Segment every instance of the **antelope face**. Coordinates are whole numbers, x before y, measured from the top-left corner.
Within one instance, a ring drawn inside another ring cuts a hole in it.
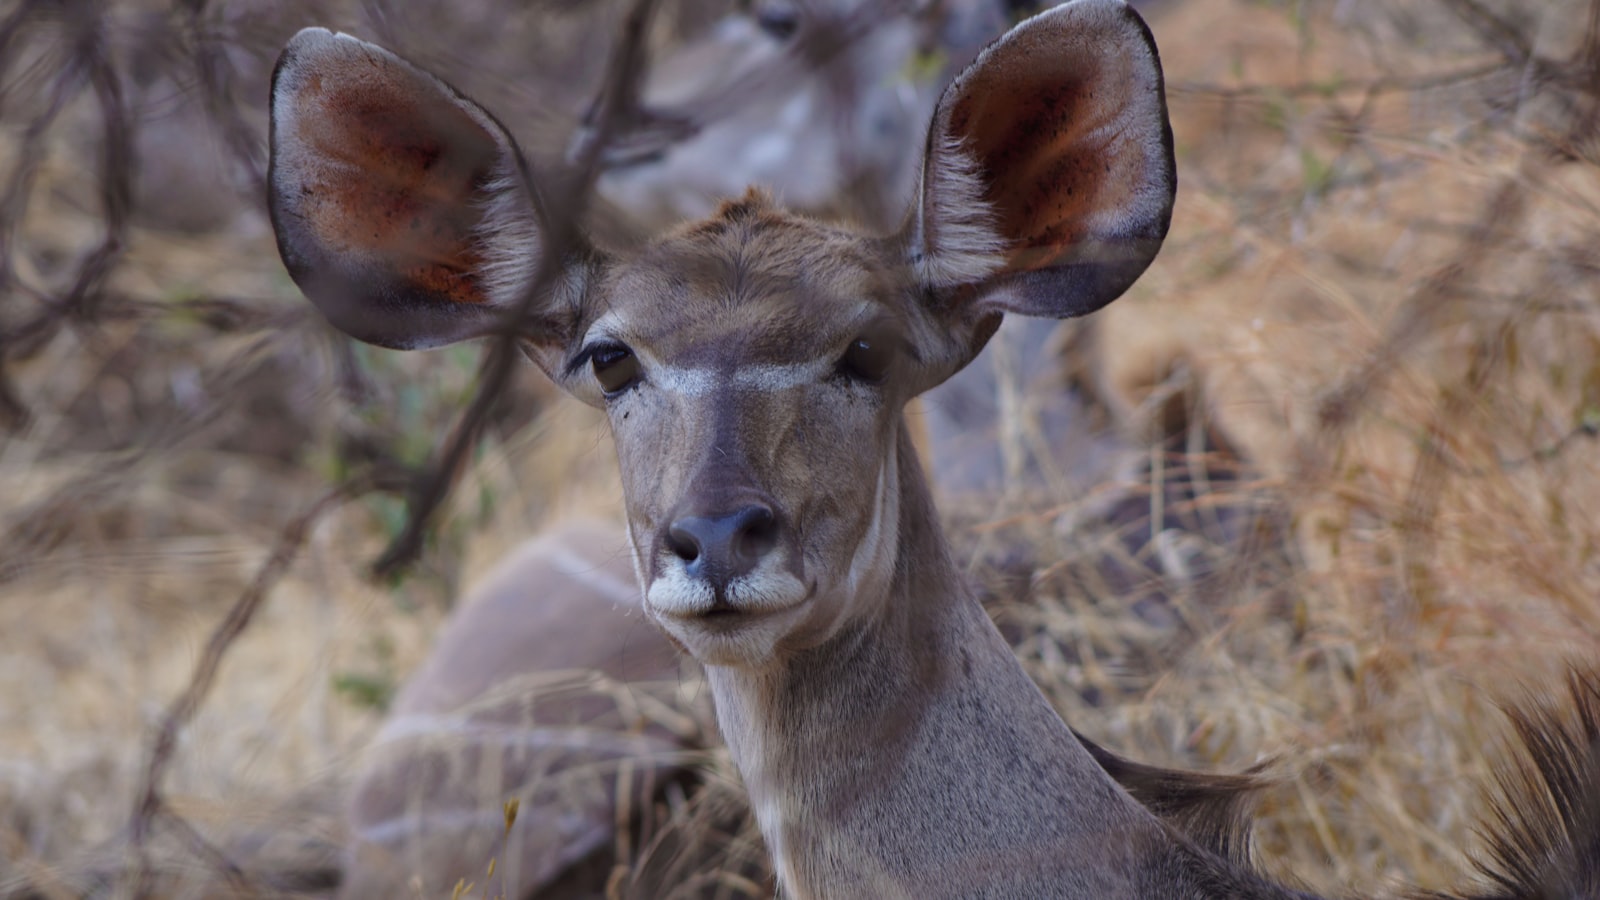
[[[900,409],[932,376],[926,361],[940,349],[917,345],[934,333],[918,308],[905,301],[903,279],[870,241],[782,213],[754,191],[742,201],[726,204],[711,221],[671,234],[613,273],[600,290],[602,312],[585,328],[565,369],[570,380],[590,379],[608,414],[620,459],[631,537],[650,615],[695,657],[712,664],[751,665],[829,637],[853,611],[851,600],[884,595],[894,568],[898,515],[897,431]]]
[[[917,477],[901,470],[900,410],[906,401],[952,374],[976,354],[1006,312],[1060,318],[1090,312],[1118,297],[1154,258],[1170,219],[1175,179],[1159,64],[1147,29],[1120,0],[1073,0],[1015,27],[948,88],[932,116],[915,203],[894,235],[865,237],[789,215],[754,192],[708,219],[665,235],[631,259],[612,259],[580,241],[559,260],[540,260],[545,222],[515,142],[491,115],[431,75],[371,44],[318,29],[303,30],[286,48],[274,77],[270,203],[279,249],[292,277],[333,323],[360,340],[414,349],[511,330],[543,369],[576,396],[607,410],[618,449],[635,558],[650,614],[689,652],[708,665],[768,666],[873,614],[886,598],[900,559],[900,488]],[[543,265],[559,265],[558,279],[539,279]]]

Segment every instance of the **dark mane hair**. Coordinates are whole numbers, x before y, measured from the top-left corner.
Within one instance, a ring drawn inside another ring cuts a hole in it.
[[[1251,840],[1252,814],[1257,793],[1269,783],[1257,767],[1240,774],[1214,774],[1157,767],[1124,758],[1100,746],[1074,730],[1074,734],[1098,764],[1134,798],[1167,824],[1200,847],[1240,867],[1251,868],[1252,847]]]
[[[1533,697],[1504,708],[1512,723],[1513,751],[1499,762],[1489,794],[1489,809],[1478,828],[1487,854],[1476,862],[1477,873],[1487,884],[1462,895],[1423,893],[1412,895],[1419,900],[1438,900],[1459,895],[1464,900],[1527,900],[1600,898],[1600,668],[1575,668],[1568,670],[1565,695]]]
[[[1507,750],[1498,761],[1478,830],[1485,851],[1475,864],[1479,885],[1456,892],[1410,891],[1409,900],[1600,900],[1600,668],[1573,667],[1567,673],[1565,689],[1552,697],[1528,691],[1521,701],[1503,706],[1512,728]],[[1216,775],[1155,767],[1125,759],[1079,734],[1078,738],[1097,763],[1143,805],[1199,847],[1247,870],[1252,869],[1251,816],[1256,794],[1269,783],[1259,767],[1238,775]]]

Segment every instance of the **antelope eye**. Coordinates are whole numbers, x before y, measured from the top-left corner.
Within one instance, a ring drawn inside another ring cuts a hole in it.
[[[595,350],[591,356],[591,364],[597,381],[608,398],[616,396],[636,382],[639,376],[639,364],[637,359],[627,347],[615,346],[607,346]]]
[[[881,383],[886,376],[894,357],[894,346],[889,340],[874,335],[861,335],[849,345],[839,363],[839,371],[846,376],[862,382],[874,384]]]
[[[792,3],[779,0],[776,2],[762,2],[755,10],[755,20],[760,29],[776,40],[785,41],[793,37],[799,27],[799,12]]]

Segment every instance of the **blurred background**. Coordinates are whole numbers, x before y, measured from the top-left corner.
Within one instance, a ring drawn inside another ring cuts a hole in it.
[[[609,0],[487,0],[451,4],[370,0],[0,0],[0,897],[335,895],[344,876],[345,800],[390,704],[475,576],[525,538],[576,515],[621,521],[615,462],[599,416],[558,394],[530,364],[488,382],[483,346],[404,355],[351,344],[305,303],[279,263],[264,203],[268,88],[278,49],[303,25],[345,29],[431,69],[495,113],[552,185],[591,153],[600,169],[592,201],[571,210],[600,244],[622,250],[758,181],[795,207],[885,231],[898,223],[912,190],[927,116],[942,84],[1031,3],[660,0],[648,19],[638,106],[596,151],[592,108],[633,4]],[[1558,698],[1561,671],[1600,660],[1600,8],[1589,0],[1155,0],[1140,4],[1164,58],[1181,184],[1171,237],[1144,279],[1094,322],[1003,334],[968,418],[916,406],[955,540],[1022,661],[1070,722],[1098,742],[1148,763],[1227,772],[1262,762],[1276,781],[1262,796],[1256,838],[1264,867],[1327,891],[1450,886],[1467,868],[1490,774],[1507,758],[1503,702]],[[654,686],[648,716],[686,749],[688,771],[589,855],[612,894],[670,846],[677,896],[768,897],[771,883],[695,673],[688,668]],[[470,897],[516,891],[479,877]]]

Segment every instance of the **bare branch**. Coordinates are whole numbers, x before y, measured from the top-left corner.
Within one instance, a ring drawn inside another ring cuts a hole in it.
[[[426,471],[417,478],[409,495],[409,512],[406,524],[372,567],[376,577],[387,577],[413,562],[420,553],[429,523],[450,492],[482,429],[488,415],[521,359],[518,329],[537,299],[551,289],[561,272],[561,263],[583,244],[578,225],[601,168],[601,157],[620,124],[635,113],[646,63],[645,38],[658,0],[636,0],[624,23],[621,37],[609,64],[595,106],[597,112],[586,143],[577,156],[574,175],[565,183],[565,190],[539,192],[532,187],[526,168],[519,168],[525,196],[550,198],[539,211],[544,225],[540,270],[519,303],[507,314],[505,327],[492,342],[480,374],[476,394]]]
[[[153,875],[147,848],[152,826],[158,816],[176,820],[162,797],[161,785],[174,757],[180,732],[192,721],[212,688],[221,664],[231,646],[244,633],[272,590],[289,569],[316,523],[344,504],[372,492],[395,487],[376,473],[354,479],[328,492],[283,529],[274,548],[253,579],[211,634],[187,687],[167,709],[156,731],[129,825],[130,846],[135,856],[132,897],[149,897]]]

